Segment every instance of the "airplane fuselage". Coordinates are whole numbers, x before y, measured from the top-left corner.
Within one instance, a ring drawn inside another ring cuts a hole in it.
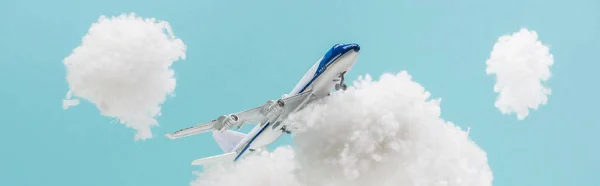
[[[282,96],[287,97],[297,95],[308,91],[312,91],[312,98],[306,101],[307,103],[329,95],[334,88],[345,87],[343,80],[344,76],[353,66],[360,52],[360,46],[356,44],[337,44],[331,48],[328,52],[309,69],[290,93]],[[286,132],[281,123],[285,120],[288,114],[283,114],[282,117],[274,117],[265,122],[257,124],[242,141],[246,143],[240,143],[234,148],[239,150],[236,160],[248,154],[248,151],[252,151],[263,148],[277,140],[280,136]],[[302,107],[307,104],[303,104],[299,106]],[[293,110],[301,109],[300,107]]]

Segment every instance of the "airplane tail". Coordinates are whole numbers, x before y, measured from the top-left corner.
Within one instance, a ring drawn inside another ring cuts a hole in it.
[[[226,153],[232,152],[234,149],[239,143],[241,141],[246,137],[246,134],[230,130],[227,130],[223,132],[213,131],[213,136],[215,140],[222,150]]]
[[[223,154],[220,155],[203,158],[192,161],[191,165],[205,165],[218,162],[226,161],[230,161],[234,160],[237,155],[237,153],[235,152],[231,152]]]
[[[246,134],[230,130],[227,130],[223,132],[213,131],[213,136],[215,140],[220,147],[224,152],[224,154],[203,158],[192,161],[191,165],[205,165],[217,162],[226,161],[233,161],[237,155],[237,152],[235,152],[235,147],[247,136]]]

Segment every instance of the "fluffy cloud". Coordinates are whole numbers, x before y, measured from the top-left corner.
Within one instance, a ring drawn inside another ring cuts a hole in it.
[[[518,119],[522,120],[528,116],[531,109],[538,109],[538,107],[547,103],[551,90],[543,85],[551,76],[550,69],[554,62],[553,56],[549,51],[548,47],[538,40],[538,34],[534,31],[523,28],[518,32],[508,35],[501,36],[497,41],[493,48],[490,58],[486,62],[487,66],[486,71],[487,75],[496,75],[496,83],[493,90],[499,94],[494,105],[504,114],[509,114],[516,113]]]
[[[175,37],[170,26],[167,22],[139,17],[132,13],[109,18],[102,15],[89,29],[87,34],[83,37],[81,45],[74,49],[71,55],[64,59],[67,73],[67,81],[70,89],[63,101],[63,109],[79,104],[79,99],[84,99],[96,105],[102,115],[115,118],[128,127],[136,130],[135,140],[152,138],[150,127],[159,125],[155,117],[160,115],[161,107],[167,96],[172,94],[176,85],[173,70],[169,68],[173,62],[185,58],[186,47],[182,40]]]
[[[296,128],[294,139],[294,150],[280,147],[273,152],[255,156],[250,156],[236,164],[225,164],[208,167],[191,185],[251,186],[256,185],[358,185],[385,185],[431,185],[490,186],[493,178],[485,152],[469,139],[468,133],[453,124],[440,118],[440,99],[430,99],[430,94],[419,84],[413,81],[408,73],[403,72],[395,74],[383,74],[379,81],[374,81],[368,75],[356,81],[347,91],[334,94],[328,98],[312,104],[290,117],[288,121]]]

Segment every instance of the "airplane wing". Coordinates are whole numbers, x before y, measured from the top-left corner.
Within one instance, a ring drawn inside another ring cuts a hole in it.
[[[166,136],[170,139],[175,139],[189,136],[206,132],[211,131],[216,123],[218,123],[217,120],[212,120],[212,121],[205,123],[201,124],[191,127],[179,130],[171,134],[172,133],[167,133]]]
[[[218,119],[216,119],[211,121],[187,128],[179,130],[171,134],[165,134],[170,139],[176,139],[189,136],[203,133],[218,129],[220,123]],[[262,106],[240,112],[234,114],[240,119],[238,128],[245,124],[258,123],[265,119],[265,116],[259,112]]]
[[[216,119],[209,122],[204,123],[191,127],[179,130],[171,134],[166,134],[167,137],[171,139],[175,139],[189,136],[220,129],[225,130],[230,129],[228,128],[222,129],[223,125],[219,119]],[[245,124],[251,124],[264,122],[268,118],[268,113],[262,113],[264,107],[269,107],[270,105],[267,104],[250,109],[236,113],[235,114],[238,120],[235,126],[226,126],[229,127],[238,127],[238,129]],[[310,97],[306,97],[311,95],[312,91],[308,91],[303,93],[281,99],[281,100],[285,105],[285,110],[289,112],[289,109],[296,108],[301,101],[305,100]]]
[[[264,106],[265,105],[257,107],[251,109],[236,113],[234,114],[238,116],[238,117],[241,122],[240,126],[244,124],[259,123],[266,119],[265,117],[266,116],[259,112]]]

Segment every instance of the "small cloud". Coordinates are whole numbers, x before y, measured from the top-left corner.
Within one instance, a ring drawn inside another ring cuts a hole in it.
[[[551,93],[551,89],[543,85],[551,76],[550,68],[554,62],[553,55],[549,52],[549,48],[539,41],[537,32],[523,28],[518,32],[508,35],[501,36],[494,45],[490,58],[486,62],[487,66],[486,71],[487,75],[496,75],[496,83],[493,90],[499,94],[494,105],[504,114],[509,114],[516,113],[518,119],[522,120],[529,115],[529,109],[537,110],[539,106],[547,104],[548,97]]]
[[[102,115],[116,118],[128,127],[136,130],[135,140],[152,138],[150,127],[159,125],[155,118],[160,115],[161,105],[165,100],[167,95],[171,95],[174,91],[176,84],[173,70],[169,68],[174,61],[185,58],[186,47],[182,40],[175,37],[169,24],[164,21],[139,17],[132,13],[128,15],[124,14],[111,18],[103,16],[89,28],[87,35],[83,37],[81,45],[74,49],[71,55],[65,58],[64,62],[67,72],[67,81],[70,89],[63,103],[64,109],[77,105],[80,99],[86,100],[96,105]]]

